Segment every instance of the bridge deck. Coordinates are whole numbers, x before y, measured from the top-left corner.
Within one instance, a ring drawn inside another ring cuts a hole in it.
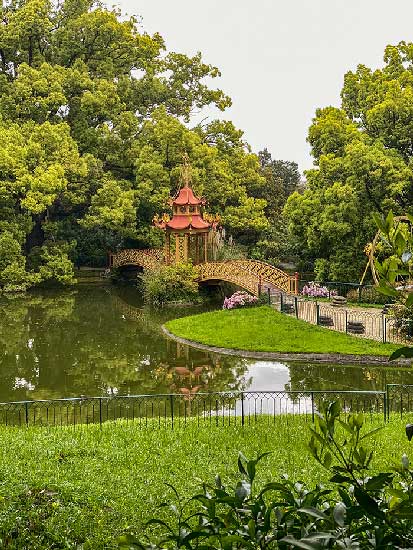
[[[298,281],[295,277],[267,263],[255,260],[243,259],[242,260],[214,261],[202,263],[196,266],[199,274],[198,282],[204,282],[214,280],[226,281],[237,285],[258,296],[265,288],[274,288],[290,294],[298,294]],[[163,251],[158,249],[126,249],[110,255],[109,268],[116,268],[128,265],[134,265],[149,269],[155,269],[164,264]]]

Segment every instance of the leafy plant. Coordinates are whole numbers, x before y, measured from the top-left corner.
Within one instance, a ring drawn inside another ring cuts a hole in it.
[[[199,300],[197,277],[198,277],[196,268],[190,263],[177,263],[176,265],[164,266],[158,269],[145,272],[140,278],[143,283],[145,301],[153,305],[162,305],[169,302],[191,302]]]
[[[162,503],[162,507],[169,507],[171,520],[151,519],[147,525],[160,527],[164,532],[155,543],[150,538],[140,540],[131,535],[124,535],[120,541],[121,548],[171,548],[204,549],[265,548],[318,550],[329,548],[353,550],[411,548],[413,544],[413,474],[407,456],[403,456],[401,466],[392,471],[369,475],[373,452],[366,443],[380,428],[366,432],[362,414],[352,414],[345,420],[338,402],[323,404],[311,432],[309,449],[315,459],[332,474],[330,482],[336,486],[336,491],[317,485],[312,490],[300,482],[293,483],[284,475],[279,481],[266,483],[260,491],[256,487],[255,479],[258,463],[269,453],[265,453],[250,461],[240,453],[238,461],[239,479],[235,486],[225,486],[218,475],[214,485],[204,484],[201,492],[184,501],[174,489],[176,504]]]

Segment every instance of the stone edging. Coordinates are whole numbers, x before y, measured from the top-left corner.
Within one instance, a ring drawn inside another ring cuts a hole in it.
[[[408,366],[412,364],[411,359],[399,359],[389,363],[388,359],[384,356],[378,356],[342,354],[302,353],[283,353],[273,352],[251,351],[227,348],[223,348],[211,346],[177,336],[172,333],[162,324],[161,328],[164,334],[171,339],[179,343],[187,345],[191,347],[209,352],[235,356],[252,359],[279,361],[294,361],[298,362],[307,361],[321,363],[353,364],[378,365],[385,365],[390,366],[401,365]]]

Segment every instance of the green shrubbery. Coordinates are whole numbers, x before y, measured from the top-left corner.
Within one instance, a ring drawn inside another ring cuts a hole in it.
[[[301,481],[294,482],[285,477],[275,482],[269,482],[258,492],[254,484],[258,462],[269,453],[262,454],[254,460],[247,460],[241,453],[238,460],[239,480],[235,486],[225,486],[218,475],[214,485],[203,484],[202,490],[184,502],[176,492],[177,503],[169,506],[171,520],[150,519],[148,526],[158,525],[164,533],[157,539],[150,535],[147,541],[129,536],[121,537],[122,548],[134,548],[241,549],[259,549],[270,548],[288,550],[295,548],[318,550],[327,548],[352,550],[413,548],[413,473],[406,455],[402,458],[401,467],[373,475],[369,471],[373,452],[366,447],[366,440],[382,428],[377,428],[365,433],[363,415],[354,413],[345,421],[341,415],[338,402],[325,405],[311,430],[312,434],[309,449],[316,460],[333,475],[330,480],[334,488],[324,488],[318,484],[310,489]]]
[[[146,302],[153,305],[161,305],[172,302],[193,302],[199,300],[198,287],[197,279],[198,275],[196,268],[190,263],[176,263],[178,264],[160,267],[159,269],[148,271],[139,277],[143,284],[144,297]]]

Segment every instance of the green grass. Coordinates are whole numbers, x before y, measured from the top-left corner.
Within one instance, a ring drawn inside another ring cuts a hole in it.
[[[218,347],[254,351],[301,353],[330,353],[364,355],[388,355],[400,346],[382,343],[371,340],[359,338],[313,325],[278,312],[268,306],[262,307],[215,311],[176,319],[166,323],[166,327],[174,334],[181,337],[205,344]]]
[[[5,535],[13,533],[14,539],[7,548],[29,549],[52,548],[76,548],[76,544],[86,544],[81,548],[106,549],[116,548],[116,537],[131,525],[140,533],[145,520],[167,512],[157,509],[158,504],[172,498],[172,492],[164,483],[171,483],[185,496],[191,496],[203,480],[213,482],[216,473],[220,473],[224,482],[234,481],[237,473],[237,456],[240,449],[248,458],[265,451],[272,451],[259,468],[258,485],[277,479],[284,472],[294,479],[314,483],[328,480],[328,474],[307,454],[306,445],[309,438],[308,423],[301,416],[270,419],[262,418],[248,426],[210,427],[189,423],[186,428],[171,429],[154,425],[152,430],[141,428],[136,424],[117,423],[105,424],[101,430],[98,426],[53,429],[39,428],[20,429],[0,428],[0,546],[4,548]],[[409,453],[411,447],[404,436],[405,419],[396,419],[376,435],[370,444],[375,450],[373,468],[377,471],[390,468],[389,462],[397,463],[403,453]],[[383,422],[380,416],[372,420],[373,425]]]

